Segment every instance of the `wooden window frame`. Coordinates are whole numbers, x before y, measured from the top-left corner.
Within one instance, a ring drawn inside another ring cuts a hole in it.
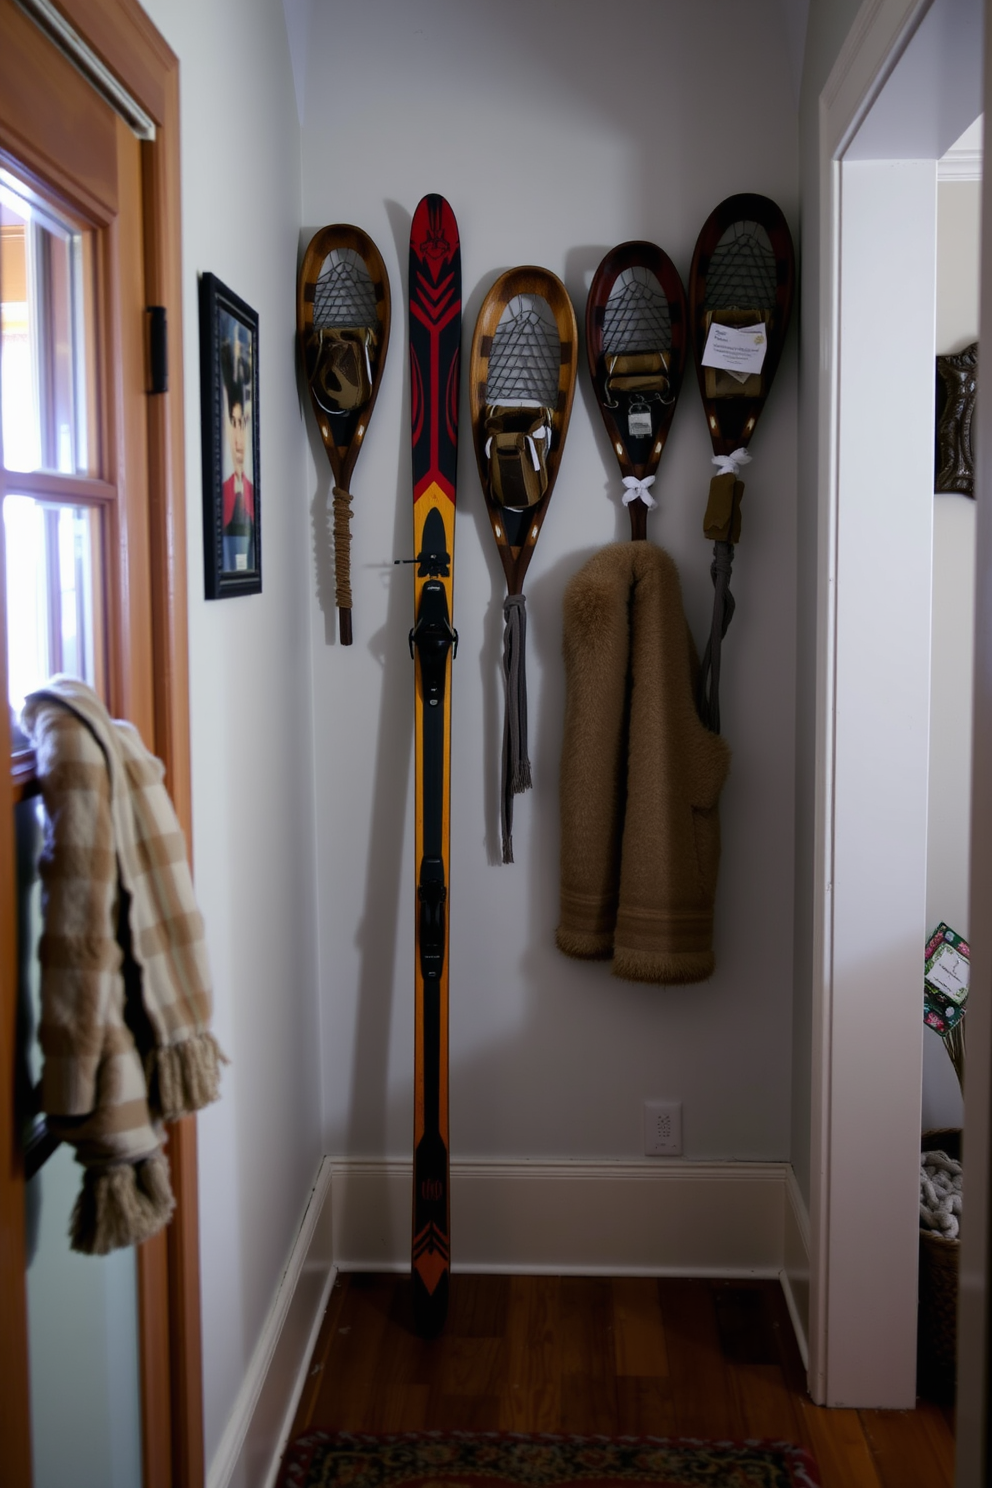
[[[188,843],[192,843],[189,724],[180,202],[179,61],[135,0],[57,0],[58,9],[156,123],[156,139],[141,143],[145,302],[166,307],[170,345],[169,392],[147,398],[148,500],[152,624],[154,752],[164,761],[168,786]],[[142,1422],[143,1488],[202,1488],[204,1481],[196,1124],[191,1117],[169,1127],[168,1153],[177,1208],[170,1227],[138,1250]],[[5,770],[7,800],[0,804],[0,1221],[0,1455],[9,1488],[31,1488],[30,1410],[26,1364],[28,1346],[25,1271],[23,1166],[14,1119],[13,1085],[16,1007],[16,937],[14,919],[13,800],[21,785]],[[7,708],[0,709],[0,744],[11,758]],[[0,613],[0,644],[6,653],[6,617]]]

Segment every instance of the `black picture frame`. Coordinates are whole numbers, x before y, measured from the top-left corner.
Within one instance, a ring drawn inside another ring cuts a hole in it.
[[[258,314],[212,273],[203,273],[199,281],[201,421],[205,598],[224,599],[262,592],[262,547],[258,373]]]

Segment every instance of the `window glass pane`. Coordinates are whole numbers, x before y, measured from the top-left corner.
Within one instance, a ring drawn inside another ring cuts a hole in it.
[[[25,1198],[33,1488],[133,1488],[141,1482],[141,1428],[136,1261],[134,1249],[119,1250],[103,1257],[79,1255],[68,1248],[69,1219],[83,1176],[68,1147],[60,1146],[26,1185]],[[38,1104],[32,1093],[41,1076],[41,1055],[36,1033],[40,1018],[40,971],[36,947],[42,930],[41,887],[37,864],[44,834],[44,817],[39,800],[29,799],[15,807],[17,854],[19,982],[17,1090],[27,1136]]]
[[[99,513],[91,508],[58,505],[15,493],[7,495],[3,503],[6,555],[9,702],[18,712],[27,694],[42,685],[55,672],[78,676],[100,690],[99,633],[94,620],[99,579]]]
[[[91,261],[89,238],[5,170],[0,170],[0,300],[2,304],[2,416],[4,463],[8,470],[52,470],[67,474],[95,472],[93,375]]]

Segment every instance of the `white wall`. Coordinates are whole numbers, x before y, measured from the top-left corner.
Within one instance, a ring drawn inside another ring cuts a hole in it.
[[[373,236],[385,258],[394,297],[393,339],[373,423],[353,480],[354,648],[340,648],[318,603],[315,563],[309,575],[316,746],[325,1147],[330,1154],[403,1157],[411,1152],[414,872],[412,827],[413,675],[406,639],[413,614],[410,573],[391,564],[411,551],[405,284],[410,216],[421,194],[438,190],[450,199],[461,227],[466,351],[483,294],[505,267],[534,261],[563,276],[581,320],[590,275],[607,249],[634,236],[659,241],[687,277],[694,240],[707,214],[728,193],[752,189],[778,199],[796,230],[797,150],[795,106],[778,3],[754,0],[743,28],[735,1],[614,3],[608,29],[596,0],[510,0],[496,9],[441,0],[372,0],[361,6],[317,6],[310,38],[303,149],[303,242],[325,222],[355,221]],[[618,499],[619,478],[583,369],[559,481],[528,578],[529,676],[535,790],[517,801],[514,867],[497,866],[502,575],[486,519],[467,428],[462,432],[453,617],[462,637],[453,682],[451,1018],[452,1151],[460,1157],[630,1157],[642,1154],[641,1101],[650,1095],[682,1099],[687,1157],[785,1158],[789,1155],[795,706],[796,332],[754,441],[734,587],[739,609],[724,649],[723,718],[735,758],[722,805],[724,851],[717,907],[717,973],[709,985],[673,990],[619,983],[604,965],[568,961],[553,948],[558,906],[558,768],[562,721],[561,598],[566,581],[595,549],[630,532]],[[700,534],[711,456],[694,379],[689,375],[660,470],[649,534],[677,557],[694,635],[703,638],[710,609],[709,546]],[[325,499],[329,471],[311,432],[307,495]],[[739,79],[755,81],[742,105]]]
[[[181,59],[183,261],[194,848],[197,892],[206,918],[216,994],[215,1027],[232,1064],[224,1073],[222,1100],[199,1119],[206,1454],[212,1457],[284,1266],[320,1157],[315,981],[311,726],[308,671],[306,485],[295,385],[295,257],[300,211],[299,124],[282,7],[260,0],[147,0],[148,13]],[[210,604],[203,601],[197,274],[211,270],[259,312],[263,594]]]
[[[927,931],[942,920],[969,936],[969,867],[971,792],[972,686],[974,639],[975,500],[944,492],[934,496],[933,599],[927,871]],[[937,352],[942,354],[960,351],[978,338],[981,182],[942,182],[938,188],[937,287]],[[923,1127],[960,1126],[964,1111],[956,1077],[938,1037],[928,1031],[924,1038]]]

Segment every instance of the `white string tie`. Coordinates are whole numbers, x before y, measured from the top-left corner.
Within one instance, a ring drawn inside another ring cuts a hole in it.
[[[729,455],[717,455],[712,458],[712,463],[717,466],[719,475],[732,474],[736,477],[740,472],[740,468],[752,462],[752,458],[742,446]]]
[[[626,489],[622,499],[624,506],[628,506],[639,498],[650,511],[657,508],[658,503],[650,493],[649,489],[653,484],[656,477],[652,475],[642,480],[632,476],[623,477],[623,483]]]

